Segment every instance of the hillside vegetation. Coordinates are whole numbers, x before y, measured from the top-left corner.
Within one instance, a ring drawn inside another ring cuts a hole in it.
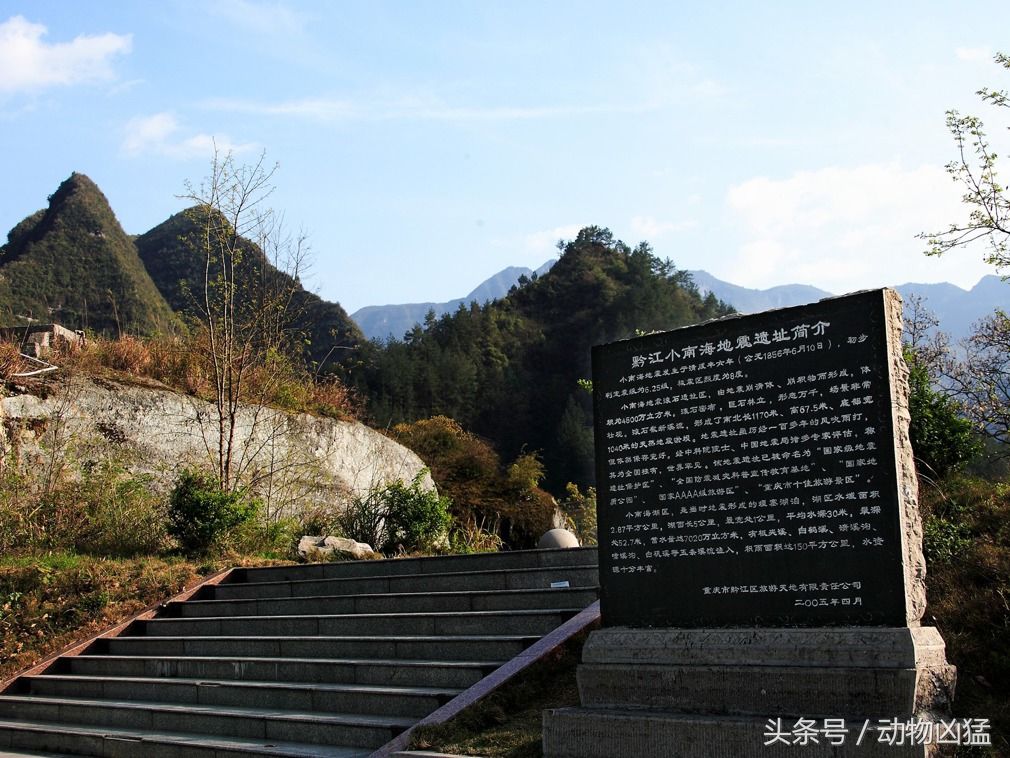
[[[131,335],[145,337],[168,332],[178,333],[196,316],[204,282],[204,260],[190,240],[198,230],[201,208],[193,208],[176,214],[134,240],[124,232],[102,191],[85,174],[73,173],[50,198],[49,206],[25,218],[10,231],[7,244],[0,248],[0,325],[21,325],[32,319],[108,336]],[[238,297],[254,308],[264,292],[285,292],[286,309],[280,316],[291,342],[310,365],[329,364],[347,358],[347,351],[363,340],[362,333],[339,304],[328,302],[303,288],[299,281],[277,266],[256,243],[243,239],[240,279],[246,286]]]
[[[274,264],[259,246],[243,238],[236,276],[241,288],[237,298],[255,308],[266,293],[284,293],[284,312],[278,315],[287,330],[294,335],[305,345],[308,358],[317,365],[340,360],[345,357],[344,352],[363,340],[362,333],[339,304],[325,301],[302,287],[291,275]],[[135,242],[139,256],[161,294],[175,312],[187,318],[199,318],[205,275],[204,260],[198,252],[199,246],[190,241],[200,232],[200,216],[207,210],[195,207],[176,214],[137,238]]]
[[[483,305],[472,303],[438,319],[430,318],[399,340],[363,344],[357,361],[349,365],[348,380],[367,399],[369,412],[377,425],[386,426],[441,415],[453,418],[466,429],[490,439],[505,460],[527,452],[539,454],[546,469],[545,488],[559,495],[569,481],[585,487],[594,481],[591,396],[578,383],[591,375],[590,354],[593,345],[634,336],[637,331],[670,329],[729,314],[732,310],[713,296],[702,298],[685,272],[656,257],[645,242],[632,249],[601,227],[587,227],[565,246],[559,261],[542,277],[521,282],[506,298]]]
[[[109,334],[130,333],[152,333],[174,327],[176,319],[142,264],[133,243],[121,227],[102,192],[88,177],[75,172],[51,195],[48,207],[29,216],[10,231],[7,244],[0,248],[0,319],[6,324],[25,323],[15,317],[29,317],[42,322],[56,321],[70,328],[89,329]]]

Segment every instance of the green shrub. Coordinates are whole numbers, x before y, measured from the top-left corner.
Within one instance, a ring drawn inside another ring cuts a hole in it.
[[[181,474],[170,496],[169,511],[169,533],[178,540],[183,550],[192,554],[203,553],[219,542],[235,528],[252,520],[260,509],[260,502],[242,490],[232,491],[222,490],[216,477],[207,473],[186,469]]]
[[[428,471],[421,471],[408,486],[399,481],[389,485],[384,489],[383,498],[387,511],[385,549],[400,547],[408,551],[430,551],[445,545],[451,518],[449,512],[450,502],[447,497],[441,496],[433,489],[425,490],[421,488],[421,480]]]
[[[597,544],[597,524],[596,491],[594,487],[588,487],[583,493],[576,484],[569,482],[566,486],[566,497],[558,504],[565,517],[567,527],[577,535],[581,545],[588,546]]]
[[[960,556],[972,545],[972,537],[969,527],[960,519],[930,515],[925,518],[923,526],[923,548],[925,556],[930,563],[947,563]]]
[[[421,483],[428,470],[421,470],[409,485],[400,480],[372,490],[364,496],[355,498],[340,519],[339,525],[344,535],[361,542],[365,542],[385,552],[400,550],[409,551],[431,551],[446,545],[451,517],[449,513],[450,500],[434,491],[423,489]]]

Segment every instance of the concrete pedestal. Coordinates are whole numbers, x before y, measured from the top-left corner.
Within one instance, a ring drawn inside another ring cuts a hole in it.
[[[547,758],[745,756],[927,756],[931,748],[905,737],[903,745],[881,743],[878,727],[894,719],[932,721],[949,711],[956,671],[946,661],[943,641],[935,627],[877,627],[791,629],[630,629],[617,627],[595,631],[587,641],[578,674],[581,708],[548,710],[544,715],[544,754]],[[778,740],[768,722],[781,725]]]

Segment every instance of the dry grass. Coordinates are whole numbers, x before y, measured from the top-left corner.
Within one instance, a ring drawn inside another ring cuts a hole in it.
[[[93,337],[82,347],[65,347],[53,356],[52,361],[67,370],[92,375],[112,374],[121,378],[148,379],[193,396],[212,401],[214,397],[214,373],[210,348],[201,336],[164,336],[141,338],[126,335],[116,339]],[[296,361],[272,353],[264,363],[244,369],[243,391],[246,402],[341,419],[360,418],[361,404],[355,394],[334,377],[316,378]],[[4,354],[0,351],[0,379],[4,379]]]
[[[11,342],[4,341],[0,341],[0,381],[7,381],[11,379],[15,373],[21,369],[22,361],[18,346]]]
[[[203,580],[208,575],[228,566],[239,565],[274,565],[280,562],[230,555],[200,564],[177,559],[150,557],[117,560],[64,553],[52,553],[0,558],[0,681],[5,679],[51,654],[77,642],[82,641]]]

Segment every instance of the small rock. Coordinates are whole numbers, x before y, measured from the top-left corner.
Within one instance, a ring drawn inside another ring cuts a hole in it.
[[[297,549],[299,556],[306,559],[321,560],[330,560],[334,557],[338,558],[359,560],[371,558],[374,553],[371,546],[348,538],[328,536],[311,536],[307,535],[300,538]]]

